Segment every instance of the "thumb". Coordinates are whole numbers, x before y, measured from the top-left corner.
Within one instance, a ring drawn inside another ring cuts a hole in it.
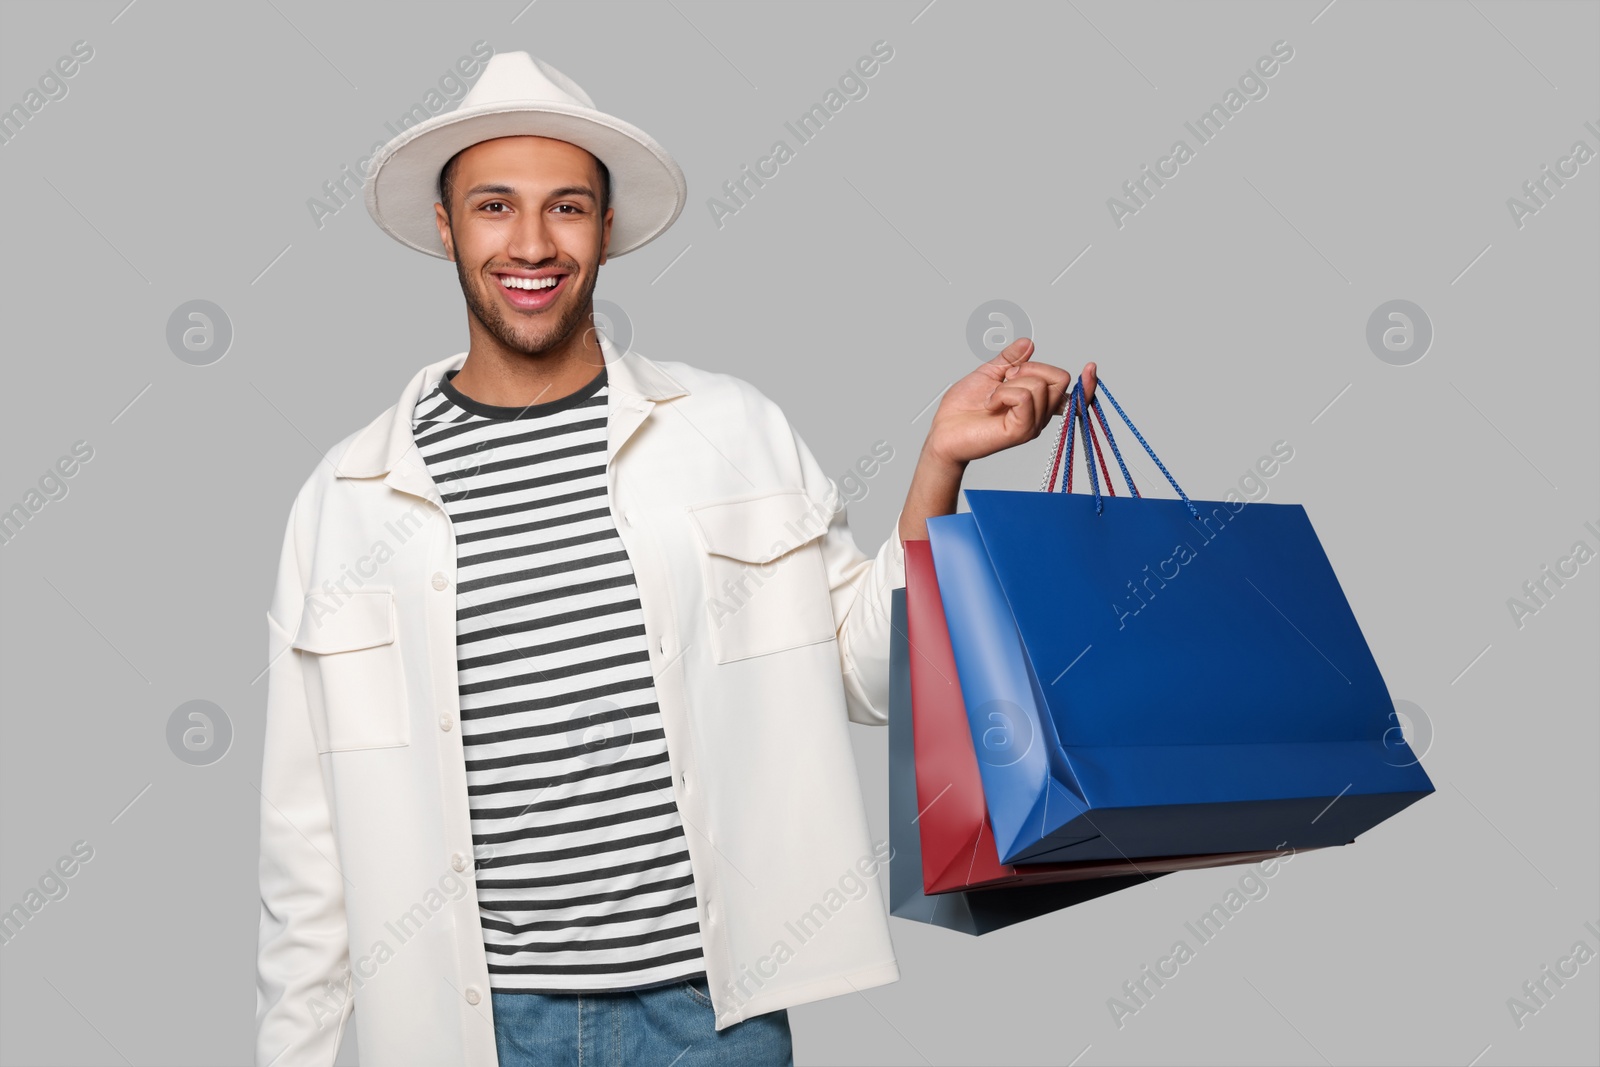
[[[1014,373],[1013,368],[1030,358],[1035,349],[1030,337],[1019,337],[999,352],[988,364],[995,369],[996,376],[1003,380],[1008,374]]]

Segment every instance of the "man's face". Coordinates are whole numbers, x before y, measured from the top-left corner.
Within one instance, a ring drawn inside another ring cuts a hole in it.
[[[452,256],[470,313],[507,349],[534,356],[566,342],[577,331],[589,328],[592,294],[609,238],[613,212],[608,208],[603,219],[598,214],[599,166],[592,154],[567,142],[535,136],[515,136],[484,141],[461,152],[448,192],[453,202],[450,216],[436,204],[436,219],[444,245]],[[524,287],[532,280],[539,288],[506,287],[507,278]]]

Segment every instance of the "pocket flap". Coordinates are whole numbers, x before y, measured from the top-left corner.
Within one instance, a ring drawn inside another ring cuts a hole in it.
[[[335,604],[333,598],[319,594],[306,596],[298,630],[292,644],[293,648],[315,653],[330,653],[350,651],[390,643],[395,637],[392,590],[363,590],[354,592],[342,603]]]
[[[759,496],[691,505],[688,509],[707,551],[751,563],[765,564],[822,535],[831,517],[825,508],[818,506],[801,490],[784,490]]]

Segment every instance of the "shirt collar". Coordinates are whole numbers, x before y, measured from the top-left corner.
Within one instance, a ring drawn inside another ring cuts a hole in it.
[[[415,443],[412,433],[412,414],[419,399],[432,388],[447,371],[464,365],[468,353],[461,352],[427,365],[420,369],[406,385],[398,401],[359,432],[336,464],[336,477],[368,478],[388,474]],[[658,364],[631,350],[619,353],[603,332],[596,331],[607,367],[609,406],[640,399],[658,401],[688,394],[689,390],[671,376]]]

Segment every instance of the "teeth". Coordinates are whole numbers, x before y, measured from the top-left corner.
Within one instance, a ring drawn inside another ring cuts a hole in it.
[[[535,290],[553,287],[559,283],[561,277],[552,277],[537,279],[530,279],[508,276],[501,276],[500,280],[503,287],[527,290]]]

